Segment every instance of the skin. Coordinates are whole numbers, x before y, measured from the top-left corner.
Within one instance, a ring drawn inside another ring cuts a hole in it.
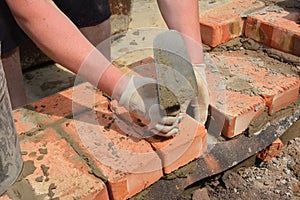
[[[20,59],[20,55],[19,46],[12,51],[5,54],[1,54],[1,59],[3,64],[3,68],[5,72],[5,75],[8,89],[11,102],[11,106],[13,110],[17,108],[21,107],[27,104],[27,99],[25,91],[25,87]],[[80,28],[80,32],[95,46],[97,46],[97,49],[110,61],[110,41],[106,39],[110,38],[111,29],[110,24],[110,19],[108,19],[103,22],[99,24],[92,26],[84,27]]]
[[[179,32],[184,36],[185,44],[191,60],[192,64],[199,64],[203,63],[203,52],[201,35],[200,30],[199,17],[199,13],[198,0],[157,0],[158,4],[163,17],[169,29],[177,30]]]
[[[116,85],[121,79],[123,75],[122,72],[115,67],[89,42],[79,30],[56,6],[52,1],[34,1],[20,0],[16,1],[12,0],[6,0],[18,24],[43,52],[55,61],[73,72],[81,75],[85,79],[95,85],[108,94],[111,95]]]
[[[43,52],[55,61],[73,72],[78,74],[88,81],[95,85],[109,95],[116,94],[116,98],[119,98],[123,90],[122,86],[126,85],[128,78],[123,76],[122,72],[110,63],[108,59],[95,48],[83,35],[77,28],[56,6],[52,1],[46,0],[41,1],[35,0],[27,1],[29,0],[6,0],[18,24]],[[198,11],[197,0],[190,0],[186,1],[178,0],[158,0],[158,4],[161,11],[162,15],[170,29],[174,29],[192,38],[201,47],[201,40],[199,23],[198,18]],[[196,45],[188,45],[188,52],[195,52],[190,54],[192,62],[197,63],[202,63],[202,48],[195,48]]]

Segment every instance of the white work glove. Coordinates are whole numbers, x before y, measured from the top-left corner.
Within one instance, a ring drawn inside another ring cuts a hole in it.
[[[198,95],[190,101],[188,101],[181,105],[181,116],[185,113],[189,114],[196,120],[200,123],[204,125],[207,119],[208,114],[209,98],[208,88],[207,85],[205,71],[206,65],[204,64],[193,64],[193,69],[196,77],[198,89]]]
[[[158,102],[157,83],[155,79],[142,77],[131,76],[118,102],[119,106],[123,106],[124,107],[144,124],[148,126],[148,130],[157,135],[168,137],[179,132],[178,125],[179,114],[180,110],[176,113],[169,117],[166,112],[162,110]]]

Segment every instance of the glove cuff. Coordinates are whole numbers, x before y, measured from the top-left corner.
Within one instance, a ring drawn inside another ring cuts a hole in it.
[[[118,102],[118,105],[121,106],[122,106],[128,109],[129,100],[135,90],[134,81],[135,76],[131,76],[126,86],[123,91],[121,96]]]
[[[202,63],[203,64],[193,64],[193,67],[195,75],[197,79],[201,78],[205,85],[207,86],[206,75],[206,64]]]

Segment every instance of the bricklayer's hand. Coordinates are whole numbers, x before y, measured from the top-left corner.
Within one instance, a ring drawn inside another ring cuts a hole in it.
[[[166,137],[176,134],[179,130],[177,126],[178,121],[179,117],[179,110],[171,116],[167,115],[167,113],[162,110],[158,102],[157,83],[155,79],[149,78],[145,78],[141,77],[131,76],[119,100],[119,106],[125,107],[134,117],[139,119],[142,123],[147,125],[149,130],[155,134]]]

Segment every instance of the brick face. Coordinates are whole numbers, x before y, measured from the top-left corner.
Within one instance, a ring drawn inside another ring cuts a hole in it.
[[[265,107],[265,102],[262,97],[255,96],[251,96],[237,92],[231,91],[225,91],[226,98],[224,102],[223,101],[224,106],[222,109],[218,109],[212,101],[210,119],[208,125],[208,132],[221,132],[225,137],[231,138],[245,131],[251,122],[253,120],[259,116],[264,111]]]
[[[147,140],[157,152],[162,160],[163,167],[164,173],[170,173],[175,170],[184,165],[188,164],[188,163],[204,154],[207,148],[207,133],[205,127],[197,122],[189,116],[185,115],[183,120],[180,125],[180,132],[174,137],[168,139],[164,139],[152,137],[147,139]]]
[[[261,2],[252,0],[248,1],[233,0],[218,6],[210,10],[200,13],[200,23],[201,33],[202,39],[204,44],[214,47],[221,44],[226,42],[243,34],[244,28],[244,19],[240,15],[241,13],[246,12],[251,8],[259,8],[265,5]]]
[[[21,149],[23,153],[24,165],[26,171],[30,170],[30,173],[26,172],[21,175],[33,189],[36,196],[48,196],[53,198],[56,197],[67,199],[77,198],[96,199],[97,195],[103,197],[103,200],[108,199],[108,193],[105,184],[98,178],[89,173],[90,170],[88,165],[84,161],[60,135],[55,129],[50,128],[45,130],[37,132],[34,136],[24,138],[20,141]]]
[[[231,77],[226,77],[230,80],[236,78],[237,80],[242,81],[246,80],[247,84],[249,88],[248,94],[254,93],[254,95],[263,97],[269,110],[269,114],[275,113],[277,111],[296,101],[298,99],[299,83],[299,78],[293,77],[288,77],[280,73],[273,72],[269,70],[266,64],[255,58],[247,57],[243,55],[232,55],[229,53],[224,53],[224,55],[217,57],[221,66],[226,66],[227,70]],[[236,88],[232,88],[233,90]]]
[[[107,177],[108,181],[108,187],[110,195],[115,199],[126,199],[141,191],[155,182],[163,176],[161,160],[153,150],[149,143],[142,139],[132,137],[130,126],[116,118],[111,111],[108,110],[108,102],[104,103],[98,104],[93,111],[78,115],[75,119],[64,122],[61,125],[62,128],[71,139],[75,142],[76,146],[90,158],[96,168],[100,170],[103,175]]]
[[[282,10],[279,12],[268,12],[262,15],[255,15],[247,17],[246,26],[246,30],[245,35],[250,38],[269,46],[279,50],[299,56],[299,48],[297,48],[297,44],[299,44],[300,36],[300,27],[297,23],[298,17],[300,16],[300,12],[292,11]]]
[[[36,112],[51,116],[51,118],[56,121],[63,118],[72,117],[72,115],[82,111],[88,109],[92,108],[95,104],[100,102],[104,98],[102,98],[102,93],[96,90],[92,84],[88,83],[82,83],[74,87],[53,95],[28,105],[28,109],[29,108],[36,111]]]
[[[299,49],[300,45],[300,37],[296,35],[293,35],[292,38],[292,43],[291,41],[292,47],[292,51],[296,56],[300,56],[300,47]]]

